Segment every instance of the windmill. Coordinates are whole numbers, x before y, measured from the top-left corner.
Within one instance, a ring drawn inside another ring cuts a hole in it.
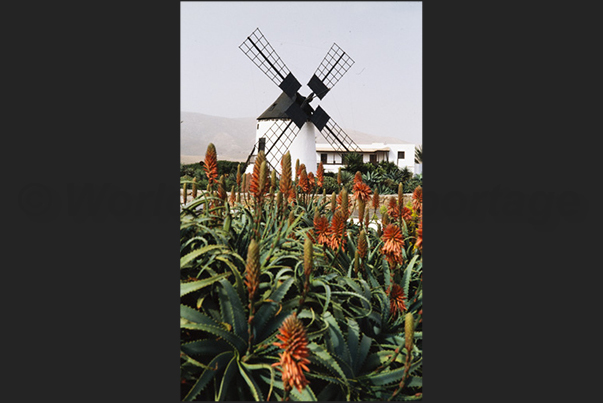
[[[247,160],[247,164],[262,149],[269,165],[280,174],[280,162],[284,154],[289,150],[292,162],[299,159],[300,164],[305,164],[309,173],[317,168],[316,153],[316,128],[338,153],[362,152],[354,142],[319,105],[314,110],[309,103],[317,96],[321,101],[355,62],[335,43],[333,44],[307,85],[313,91],[305,98],[298,91],[302,86],[286,66],[258,28],[239,46],[239,47],[270,80],[284,92],[257,118],[256,142]],[[248,171],[253,166],[248,165]]]

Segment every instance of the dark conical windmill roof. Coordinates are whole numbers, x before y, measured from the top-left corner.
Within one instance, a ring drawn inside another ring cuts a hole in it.
[[[283,92],[257,119],[259,120],[266,119],[280,119],[278,118],[286,119],[290,119],[285,112],[294,102],[287,94]]]

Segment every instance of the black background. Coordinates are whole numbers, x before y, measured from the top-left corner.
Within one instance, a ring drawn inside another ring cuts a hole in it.
[[[5,261],[2,268],[3,393],[22,401],[57,398],[63,401],[179,401],[179,233],[178,206],[179,144],[179,2],[136,5],[95,3],[84,6],[26,4],[5,8],[4,17],[14,23],[3,26],[3,183],[10,184],[3,196]],[[586,276],[601,270],[599,261],[586,255],[599,243],[594,191],[599,185],[596,137],[600,136],[600,70],[597,14],[578,5],[548,4],[544,9],[523,4],[438,2],[424,3],[423,103],[424,189],[442,195],[453,190],[466,194],[498,185],[528,194],[537,190],[561,192],[570,190],[579,195],[573,216],[556,217],[552,228],[535,228],[525,216],[465,221],[462,214],[446,214],[425,200],[425,333],[424,401],[579,401],[587,398],[598,374],[598,300],[597,283]],[[60,200],[69,185],[86,183],[109,184],[134,197],[142,189],[164,184],[173,195],[155,216],[69,215]],[[54,206],[38,216],[24,213],[20,198],[33,182],[52,190]]]

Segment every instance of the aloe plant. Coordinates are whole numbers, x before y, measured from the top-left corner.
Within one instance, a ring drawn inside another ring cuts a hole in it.
[[[280,190],[288,187],[287,182],[279,181],[278,194],[275,175],[259,168],[257,177],[268,190],[262,195],[258,186],[253,187],[256,194],[226,199],[218,197],[216,186],[200,192],[195,200],[182,206],[180,222],[181,252],[181,396],[184,401],[201,400],[418,400],[422,392],[422,248],[414,247],[420,234],[417,230],[421,217],[415,216],[398,222],[404,243],[394,266],[383,254],[383,233],[370,226],[361,226],[345,220],[341,240],[335,249],[316,243],[314,229],[315,217],[323,217],[331,223],[337,211],[331,211],[331,199],[315,195],[316,187],[310,193],[293,195],[290,202]],[[282,333],[287,318],[296,317],[294,328],[306,335],[301,342],[307,350],[307,362],[285,357],[287,333]],[[281,367],[287,362],[295,363],[298,373],[293,377]],[[293,378],[297,387],[290,387]]]

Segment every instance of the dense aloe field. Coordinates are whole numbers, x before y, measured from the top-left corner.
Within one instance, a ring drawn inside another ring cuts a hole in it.
[[[182,180],[181,186],[192,191],[192,200],[183,200],[180,221],[181,235],[181,398],[186,401],[211,400],[247,401],[316,400],[325,401],[420,400],[422,396],[422,188],[416,188],[410,201],[404,205],[401,185],[398,197],[391,197],[380,215],[380,197],[364,181],[359,171],[355,176],[353,191],[348,193],[342,185],[340,192],[327,195],[322,190],[324,175],[320,164],[316,172],[307,172],[305,166],[296,162],[294,169],[288,153],[281,162],[282,177],[269,169],[262,153],[257,156],[252,174],[237,173],[236,187],[226,190],[224,177],[218,172],[216,147],[209,144],[203,166],[210,184],[204,189],[197,189],[194,182]]]

